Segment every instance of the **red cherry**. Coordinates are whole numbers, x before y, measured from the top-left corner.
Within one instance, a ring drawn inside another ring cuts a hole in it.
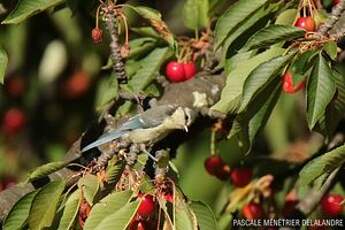
[[[242,214],[246,219],[250,220],[259,219],[263,217],[264,213],[264,211],[261,205],[253,202],[250,202],[244,206],[242,210]]]
[[[290,94],[296,93],[298,91],[304,88],[305,86],[305,85],[304,81],[301,82],[294,86],[293,83],[292,79],[293,77],[291,73],[290,72],[286,72],[283,76],[282,79],[283,85],[282,87],[284,92]]]
[[[154,211],[155,205],[153,196],[149,195],[147,195],[143,197],[137,212],[138,215],[146,217],[152,215]]]
[[[252,178],[252,170],[248,168],[235,168],[237,169],[233,169],[230,174],[230,178],[232,183],[235,187],[243,187],[250,183],[250,182]]]
[[[81,204],[79,210],[78,221],[80,226],[83,228],[84,225],[86,220],[88,217],[91,211],[91,206],[84,200]]]
[[[195,64],[193,63],[195,62],[187,62],[189,63],[184,63],[183,66],[185,74],[185,79],[188,80],[194,77],[197,72],[197,68]]]
[[[94,43],[97,44],[101,42],[102,42],[103,36],[103,31],[97,27],[96,26],[93,30],[92,28],[91,36]]]
[[[323,213],[329,216],[334,217],[335,217],[341,214],[343,210],[342,201],[343,203],[344,199],[343,196],[336,194],[330,194],[325,196],[324,196],[321,201],[321,209]]]
[[[64,93],[70,98],[77,98],[85,94],[89,88],[90,86],[90,79],[88,75],[85,71],[79,70],[81,71],[76,71],[65,83]]]
[[[135,220],[133,221],[132,221],[130,225],[129,230],[140,230],[151,229],[148,227],[149,225],[146,221],[142,220]]]
[[[2,128],[5,134],[10,135],[14,135],[20,132],[23,128],[26,122],[26,118],[23,112],[18,108],[10,108],[5,114],[3,118],[2,127]]]
[[[282,211],[282,215],[285,217],[290,217],[293,213],[294,215],[295,210],[295,206],[298,204],[298,200],[289,200],[285,201]]]
[[[185,80],[185,76],[184,65],[183,63],[180,63],[176,61],[172,61],[168,63],[166,67],[166,75],[168,79],[172,82],[180,82]]]
[[[305,17],[299,17],[296,22],[295,25],[295,26],[300,28],[308,32],[312,32],[315,31],[315,23],[313,18],[309,16]]]
[[[23,95],[23,94],[25,90],[25,85],[24,81],[22,77],[12,77],[14,78],[9,78],[6,83],[6,89],[8,93],[11,97],[17,98]]]
[[[172,203],[174,202],[174,199],[173,194],[169,193],[168,193],[164,195],[164,199],[169,202]]]
[[[211,155],[205,160],[204,165],[206,169],[207,172],[211,175],[217,175],[219,169],[224,165],[224,162],[220,155]]]
[[[227,180],[229,177],[230,171],[230,167],[228,165],[224,164],[221,167],[220,166],[216,172],[215,176],[219,179],[223,181]]]

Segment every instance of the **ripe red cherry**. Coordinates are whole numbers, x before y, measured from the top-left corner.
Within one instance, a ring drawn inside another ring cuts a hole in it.
[[[215,176],[219,179],[223,181],[227,180],[229,177],[230,171],[230,167],[224,163],[225,164],[221,165],[216,172]]]
[[[321,209],[323,213],[329,216],[334,217],[335,217],[341,214],[343,210],[343,205],[342,203],[344,200],[343,196],[336,194],[329,194],[325,196],[324,196],[321,201]]]
[[[217,175],[218,172],[221,167],[223,167],[224,163],[223,159],[218,155],[211,155],[205,160],[204,165],[206,169],[206,170],[209,174],[214,176]]]
[[[294,86],[292,78],[293,78],[292,74],[289,72],[287,72],[283,75],[282,80],[282,87],[284,92],[290,94],[296,93],[298,91],[304,88],[305,86],[305,85],[304,81],[301,82]]]
[[[135,221],[130,224],[130,228],[128,229],[133,230],[143,230],[147,229],[146,227],[146,223],[143,221],[139,221],[137,220]]]
[[[250,183],[250,182],[252,178],[252,170],[248,168],[236,168],[232,170],[230,174],[230,178],[232,183],[235,187],[243,187]]]
[[[89,88],[90,84],[90,79],[88,75],[85,71],[80,70],[80,71],[75,72],[65,83],[65,87],[64,92],[69,98],[77,98],[85,94]]]
[[[18,108],[10,108],[5,114],[3,118],[2,126],[2,130],[3,130],[5,134],[10,135],[14,135],[18,133],[23,129],[26,122],[26,118],[23,112]]]
[[[298,203],[298,200],[287,200],[284,204],[282,211],[283,218],[284,217],[289,217],[294,214],[296,210],[295,211],[295,207]]]
[[[168,193],[164,195],[164,199],[169,202],[172,203],[174,203],[174,197],[172,193]]]
[[[145,217],[150,216],[153,214],[155,206],[155,204],[153,196],[149,195],[147,195],[143,197],[137,212],[138,215],[143,216]]]
[[[103,31],[97,27],[96,26],[93,30],[92,28],[91,36],[94,43],[97,44],[101,42],[102,42],[103,36]]]
[[[295,26],[300,28],[308,32],[312,32],[315,31],[315,23],[313,18],[309,16],[305,17],[299,17],[296,22],[295,25]]]
[[[264,213],[264,211],[261,205],[253,202],[250,202],[244,206],[242,210],[242,214],[246,219],[250,220],[259,219],[263,217]]]
[[[79,208],[78,221],[80,226],[83,228],[84,225],[86,220],[88,217],[91,211],[91,206],[84,200],[81,204]]]
[[[195,64],[193,63],[195,62],[188,62],[183,64],[185,75],[185,80],[187,80],[193,78],[197,72],[197,68]]]
[[[166,75],[168,79],[172,82],[180,82],[185,80],[185,76],[184,65],[183,63],[180,63],[176,61],[172,61],[168,63],[166,67]]]

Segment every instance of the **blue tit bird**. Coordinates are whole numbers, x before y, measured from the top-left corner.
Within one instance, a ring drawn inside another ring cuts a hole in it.
[[[81,151],[84,152],[119,138],[127,134],[132,131],[140,129],[148,129],[156,127],[160,125],[168,118],[173,115],[177,108],[177,106],[171,105],[160,105],[147,110],[146,111],[131,118],[126,122],[121,125],[118,129],[105,133],[98,138],[97,140],[83,148]]]

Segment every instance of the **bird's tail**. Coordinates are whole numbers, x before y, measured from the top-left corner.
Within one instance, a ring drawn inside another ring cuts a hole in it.
[[[107,143],[113,140],[117,139],[123,135],[128,132],[128,130],[124,131],[120,130],[115,130],[107,133],[105,133],[98,138],[97,140],[86,146],[81,150],[81,152],[85,152],[91,149]]]

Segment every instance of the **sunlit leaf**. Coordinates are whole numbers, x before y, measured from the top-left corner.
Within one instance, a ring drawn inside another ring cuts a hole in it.
[[[90,174],[87,174],[78,181],[78,186],[82,191],[84,197],[88,203],[92,206],[95,198],[98,192],[100,187],[100,183],[99,182],[98,177]]]
[[[198,202],[194,201],[190,205],[194,212],[197,218],[198,225],[200,229],[201,230],[217,230],[218,228],[215,216],[211,209],[205,204],[199,201]]]
[[[123,191],[121,192],[114,192],[110,194],[104,198],[93,207],[88,218],[87,219],[84,226],[84,230],[93,230],[108,216],[115,213],[129,202],[132,195],[132,191]]]
[[[65,205],[61,219],[59,225],[58,230],[68,230],[73,229],[74,224],[79,210],[80,204],[82,200],[82,195],[80,190],[76,190],[75,192],[70,195]]]

